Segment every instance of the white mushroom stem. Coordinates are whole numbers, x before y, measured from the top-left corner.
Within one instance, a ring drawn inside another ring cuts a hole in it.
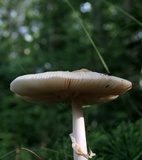
[[[71,139],[73,143],[72,145],[74,150],[74,160],[85,160],[89,158],[86,157],[88,152],[87,151],[86,139],[85,126],[84,118],[83,113],[82,105],[79,99],[77,98],[72,100],[72,109],[73,127],[73,131],[72,135],[69,135],[74,138],[74,141],[71,137]]]

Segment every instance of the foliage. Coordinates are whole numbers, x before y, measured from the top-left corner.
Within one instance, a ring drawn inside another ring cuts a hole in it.
[[[93,141],[91,145],[95,146],[96,150],[96,151],[98,154],[97,159],[102,158],[105,160],[127,160],[140,160],[142,157],[141,144],[142,146],[142,136],[141,138],[142,130],[141,126],[142,120],[142,119],[141,119],[134,123],[130,122],[123,122],[120,124],[114,129],[109,133],[104,131],[100,131],[94,136],[93,134],[93,136],[96,140]]]
[[[25,74],[56,70],[73,70],[85,68],[99,72],[106,72],[95,51],[87,37],[74,13],[65,1],[53,0],[55,1],[37,0],[14,1],[6,0],[0,2],[0,53],[1,57],[0,62],[1,67],[0,72],[1,81],[0,82],[0,119],[1,123],[0,132],[0,159],[15,159],[15,149],[18,147],[25,147],[30,149],[45,159],[57,159],[62,157],[67,159],[71,159],[72,151],[69,136],[68,136],[71,131],[71,121],[70,106],[63,104],[33,104],[26,102],[15,95],[9,90],[9,85],[12,80],[18,76]],[[78,1],[72,0],[71,2],[78,16],[83,23],[89,34],[92,38],[105,61],[112,75],[123,77],[133,82],[134,86],[130,92],[123,95],[116,100],[107,104],[103,104],[90,107],[84,109],[84,113],[87,127],[93,130],[87,135],[89,146],[96,151],[97,155],[95,159],[99,160],[108,159],[118,160],[125,159],[131,159],[136,160],[141,159],[141,130],[140,126],[142,111],[141,99],[142,79],[141,77],[142,71],[141,61],[142,57],[141,51],[142,35],[142,26],[136,20],[141,20],[142,13],[141,8],[141,2],[137,0],[135,2],[131,0],[122,2],[118,1],[96,1],[92,0],[87,3],[92,7],[85,10],[85,1],[78,0]],[[21,150],[21,159],[37,159],[31,153]],[[58,152],[53,154],[48,148]],[[61,151],[67,155],[60,154]]]

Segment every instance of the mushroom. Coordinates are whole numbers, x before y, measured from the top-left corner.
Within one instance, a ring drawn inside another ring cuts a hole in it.
[[[11,91],[12,91],[22,98],[28,101],[35,102],[57,102],[70,103],[72,106],[73,128],[73,132],[70,135],[74,152],[74,160],[85,160],[95,155],[94,153],[88,154],[87,149],[86,140],[85,125],[83,113],[82,108],[83,105],[88,105],[107,102],[113,100],[128,90],[132,88],[132,83],[124,79],[109,75],[95,72],[85,69],[75,71],[71,72],[67,71],[57,71],[41,73],[25,75],[17,78],[11,82],[10,87]]]

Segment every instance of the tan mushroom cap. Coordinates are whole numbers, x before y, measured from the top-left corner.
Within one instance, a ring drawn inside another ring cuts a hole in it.
[[[45,73],[32,74],[21,76],[17,78],[11,82],[10,87],[11,90],[22,98],[29,101],[34,102],[63,102],[70,103],[73,98],[80,98],[81,102],[86,105],[93,104],[110,101],[116,98],[121,94],[132,88],[132,83],[124,79],[113,76],[108,75],[90,71],[85,69],[75,71],[71,72],[67,71],[45,72]]]

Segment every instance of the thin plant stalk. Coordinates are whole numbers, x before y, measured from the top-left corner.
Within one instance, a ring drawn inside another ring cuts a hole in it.
[[[70,2],[69,0],[66,0],[67,3],[72,10],[79,22],[83,29],[86,34],[86,36],[87,36],[89,40],[96,52],[98,56],[101,61],[101,62],[103,65],[105,69],[108,74],[110,73],[109,69],[102,56],[101,55],[101,54],[98,49],[91,37],[88,32],[80,18],[78,16],[74,8]]]
[[[107,1],[102,1],[108,5],[110,5],[114,7],[115,8],[128,17],[134,21],[141,26],[142,26],[142,22],[141,22],[133,16],[121,8],[112,4],[111,3]]]

